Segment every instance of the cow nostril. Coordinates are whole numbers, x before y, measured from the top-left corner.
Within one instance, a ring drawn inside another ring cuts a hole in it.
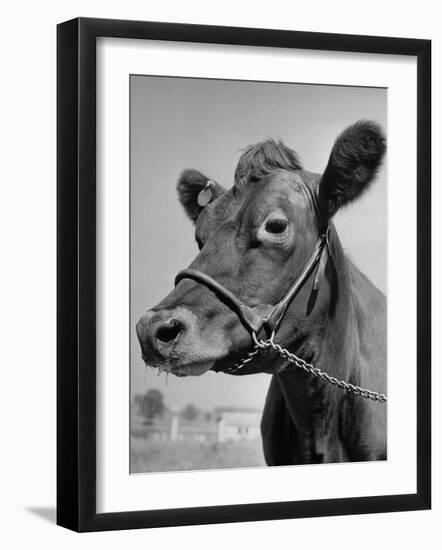
[[[176,339],[179,334],[185,329],[183,325],[179,320],[172,319],[168,323],[163,325],[159,327],[156,333],[156,338],[164,343],[169,343]]]

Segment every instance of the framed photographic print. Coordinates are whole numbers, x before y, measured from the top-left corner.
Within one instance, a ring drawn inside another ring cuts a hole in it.
[[[73,530],[90,531],[426,509],[430,507],[430,135],[430,42],[426,40],[80,18],[58,25],[58,420],[57,523]]]

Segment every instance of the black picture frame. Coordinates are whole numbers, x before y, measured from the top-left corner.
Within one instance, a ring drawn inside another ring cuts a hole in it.
[[[57,301],[57,524],[76,531],[92,531],[281,519],[430,509],[431,504],[431,242],[431,40],[317,33],[261,29],[81,18],[58,24],[57,33],[57,178],[58,182]],[[96,195],[96,37],[108,37],[286,48],[414,56],[417,60],[417,355],[417,493],[367,497],[234,505],[108,513],[96,512]]]

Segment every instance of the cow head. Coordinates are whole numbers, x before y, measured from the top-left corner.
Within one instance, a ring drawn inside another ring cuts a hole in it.
[[[189,267],[207,274],[232,292],[244,303],[252,307],[277,303],[297,277],[309,258],[319,236],[337,210],[360,196],[374,178],[385,150],[385,140],[379,127],[374,123],[362,121],[345,130],[334,143],[326,169],[322,176],[303,170],[296,153],[279,141],[269,140],[249,147],[240,158],[235,173],[234,186],[228,190],[195,170],[185,170],[178,181],[178,197],[186,213],[195,225],[195,239],[200,251]],[[230,306],[210,289],[193,280],[183,279],[167,297],[142,316],[136,326],[144,362],[180,376],[201,374],[210,369],[225,370],[252,346],[250,333]],[[324,313],[329,309],[332,286],[330,274],[311,305],[311,284],[306,284],[290,306],[278,332],[278,341],[287,347],[296,339],[302,343],[303,336],[324,320]],[[266,361],[258,358],[253,372],[273,371]]]

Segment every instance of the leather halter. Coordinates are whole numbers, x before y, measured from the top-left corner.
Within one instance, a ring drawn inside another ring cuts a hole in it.
[[[329,248],[329,226],[325,231],[317,241],[312,254],[297,278],[280,301],[275,305],[262,304],[252,307],[245,304],[233,293],[210,276],[198,270],[190,268],[182,270],[178,273],[175,279],[175,286],[183,279],[191,279],[207,287],[216,294],[222,297],[237,314],[251,333],[252,337],[256,336],[263,326],[272,336],[276,333],[289,305],[317,266],[313,287],[313,291],[317,291],[322,280],[330,249]]]
[[[317,292],[324,275],[328,257],[330,255],[329,234],[330,230],[329,226],[319,238],[310,257],[300,274],[288,290],[283,298],[274,306],[263,304],[252,307],[246,305],[230,291],[211,277],[197,270],[191,268],[180,271],[176,276],[175,285],[185,278],[193,280],[206,286],[226,302],[238,315],[250,332],[254,343],[254,348],[245,356],[231,367],[224,372],[231,374],[237,374],[245,365],[249,364],[262,349],[271,349],[275,351],[288,362],[317,378],[319,378],[352,394],[378,402],[384,403],[388,400],[385,394],[369,390],[353,384],[345,380],[339,380],[302,359],[293,353],[274,342],[275,334],[291,302],[317,266],[312,291]],[[257,335],[263,326],[272,335],[266,340],[259,339]],[[278,373],[285,369],[287,364],[275,372]]]

